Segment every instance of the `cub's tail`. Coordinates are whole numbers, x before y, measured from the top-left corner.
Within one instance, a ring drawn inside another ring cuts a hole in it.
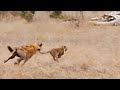
[[[51,52],[49,51],[45,52],[39,52],[42,54],[46,54]]]

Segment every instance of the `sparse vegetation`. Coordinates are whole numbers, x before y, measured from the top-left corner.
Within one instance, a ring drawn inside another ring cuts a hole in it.
[[[35,13],[35,11],[0,11],[1,20],[3,18],[9,17],[7,16],[12,15],[14,17],[20,16],[20,17],[25,19],[25,20],[29,22],[32,21],[33,17]]]
[[[23,18],[26,19],[28,22],[32,20],[33,18],[34,12],[32,11],[33,12],[27,11],[22,11],[18,14]]]
[[[62,15],[62,11],[53,11],[50,15],[51,18],[62,18],[63,16]]]

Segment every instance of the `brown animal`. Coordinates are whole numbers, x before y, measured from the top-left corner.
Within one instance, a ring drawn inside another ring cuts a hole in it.
[[[24,65],[35,53],[36,55],[37,50],[38,51],[40,52],[42,44],[43,43],[39,44],[35,43],[33,44],[19,47],[15,47],[13,50],[10,46],[8,46],[8,50],[13,53],[12,54],[6,61],[5,59],[4,63],[5,63],[11,59],[12,59],[16,56],[20,58],[16,60],[18,61],[13,64],[18,64],[18,66],[23,59],[24,61],[22,65]]]
[[[59,62],[58,59],[59,57],[60,59],[63,54],[64,56],[64,51],[67,51],[67,47],[65,46],[60,47],[62,48],[54,48],[44,53],[40,52],[42,54],[50,53],[52,56],[54,60],[55,61]]]

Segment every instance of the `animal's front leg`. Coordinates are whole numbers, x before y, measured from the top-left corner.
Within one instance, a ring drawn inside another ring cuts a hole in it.
[[[29,59],[25,59],[22,65],[23,66],[28,60]]]
[[[60,54],[59,53],[58,58],[61,58],[62,55]]]

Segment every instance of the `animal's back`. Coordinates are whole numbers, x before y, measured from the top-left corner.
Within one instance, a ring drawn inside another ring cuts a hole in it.
[[[64,50],[61,48],[55,48],[57,49],[52,49],[50,53],[52,54],[50,55],[54,55],[58,53],[58,54],[63,55],[64,54]]]
[[[62,56],[64,53],[64,49],[63,48],[59,48],[58,51]]]
[[[23,46],[20,48],[24,50],[28,53],[34,54],[36,51],[34,46],[32,45],[25,45],[27,46]]]

